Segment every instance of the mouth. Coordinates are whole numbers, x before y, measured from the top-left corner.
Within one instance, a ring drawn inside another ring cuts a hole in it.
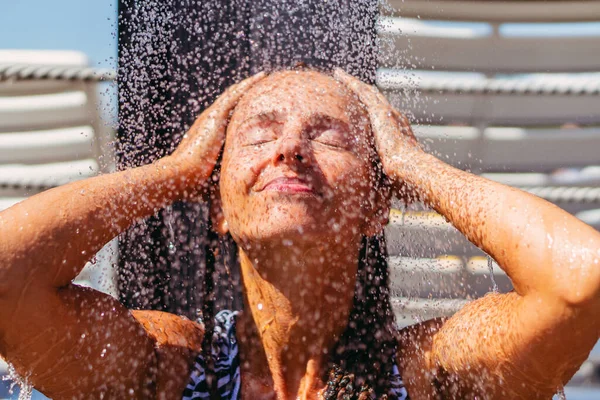
[[[302,194],[302,193],[315,195],[316,193],[310,184],[304,180],[297,177],[281,177],[273,180],[269,182],[263,187],[262,191],[270,191],[283,193],[296,194],[294,193]]]

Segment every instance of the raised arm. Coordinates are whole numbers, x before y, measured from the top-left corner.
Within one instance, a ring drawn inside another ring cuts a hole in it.
[[[146,166],[73,183],[38,194],[0,213],[0,355],[13,364],[19,373],[52,398],[150,398],[155,397],[158,364],[155,345],[162,340],[151,328],[162,319],[169,320],[168,316],[133,315],[112,297],[71,284],[86,262],[106,243],[134,222],[177,200],[195,196],[212,171],[224,139],[226,124],[230,112],[247,87],[263,77],[259,74],[231,88],[198,118],[173,155]],[[182,338],[181,347],[195,346],[198,338]],[[181,327],[186,333],[195,332],[192,327]],[[177,330],[177,322],[165,324]]]
[[[586,358],[600,334],[600,233],[559,208],[539,198],[521,191],[454,168],[423,152],[416,143],[406,118],[393,109],[376,89],[363,84],[339,71],[338,76],[356,92],[369,111],[377,145],[385,171],[398,185],[404,196],[415,195],[443,215],[470,240],[493,257],[512,280],[515,291],[508,294],[490,294],[471,303],[447,321],[432,321],[405,331],[402,338],[404,373],[412,398],[433,398],[437,395],[452,398],[472,398],[478,395],[484,398],[548,398],[567,382]]]

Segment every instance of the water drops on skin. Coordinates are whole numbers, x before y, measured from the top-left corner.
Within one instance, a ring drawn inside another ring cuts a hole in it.
[[[550,233],[547,233],[548,244],[548,248],[551,249],[553,245],[553,239]]]

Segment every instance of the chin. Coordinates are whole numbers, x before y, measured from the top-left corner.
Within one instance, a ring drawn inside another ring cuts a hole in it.
[[[302,246],[309,244],[323,243],[325,238],[331,238],[334,233],[331,229],[323,224],[318,224],[312,218],[305,220],[295,218],[295,221],[280,221],[266,221],[245,226],[242,232],[232,232],[232,235],[237,242],[239,237],[243,243],[253,243],[268,247],[273,246],[278,247],[282,245],[291,247],[296,246]]]
[[[307,224],[280,224],[276,226],[271,226],[266,229],[259,229],[260,235],[258,237],[266,242],[274,242],[279,241],[283,243],[287,241],[293,242],[288,244],[304,242],[310,242],[318,240],[326,233],[326,227],[320,227],[313,223]]]
[[[239,220],[232,224],[230,223],[231,234],[238,243],[251,243],[277,246],[281,244],[298,245],[325,243],[348,233],[348,227],[327,223],[336,219],[335,213],[329,212],[328,208],[324,208],[295,201],[287,203],[272,204],[267,213],[260,207],[254,207],[252,211],[247,212],[245,221]]]

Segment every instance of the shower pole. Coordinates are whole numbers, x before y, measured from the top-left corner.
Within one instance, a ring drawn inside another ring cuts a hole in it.
[[[293,66],[297,62],[323,67],[339,66],[368,82],[374,82],[377,59],[375,23],[378,11],[377,1],[323,0],[308,0],[301,3],[289,0],[166,0],[119,0],[118,93],[119,98],[118,167],[122,169],[149,163],[171,152],[182,135],[195,119],[226,87],[259,70]],[[199,267],[205,259],[203,238],[206,227],[207,210],[203,205],[179,203],[134,226],[119,237],[119,298],[130,308],[157,309],[195,317],[196,310],[200,308],[203,271]]]

